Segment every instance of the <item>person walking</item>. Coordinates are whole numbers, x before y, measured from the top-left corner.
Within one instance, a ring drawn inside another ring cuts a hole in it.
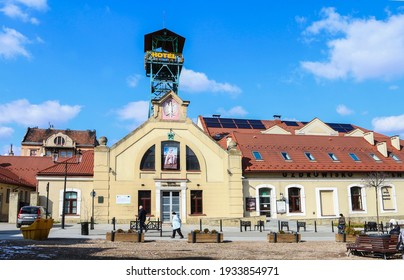
[[[402,257],[403,260],[404,258],[404,229],[401,229],[398,237],[398,240],[396,248],[400,253],[401,251]]]
[[[180,239],[184,238],[184,237],[181,231],[181,220],[178,214],[175,213],[177,212],[172,212],[173,217],[172,218],[172,226],[173,230],[171,238],[175,238],[176,232],[179,234],[180,238]]]
[[[345,218],[343,214],[341,212],[340,215],[338,222],[338,233],[341,234],[345,232],[345,227],[346,223],[345,222]]]
[[[141,234],[143,231],[143,230],[147,231],[147,229],[145,227],[146,216],[147,212],[146,211],[143,207],[144,206],[140,205],[139,208],[138,216],[140,232]]]

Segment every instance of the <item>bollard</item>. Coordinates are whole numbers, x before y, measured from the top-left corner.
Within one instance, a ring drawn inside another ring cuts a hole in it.
[[[220,232],[223,232],[222,227],[222,219],[220,219]]]
[[[315,232],[317,232],[317,228],[316,221],[314,221]]]
[[[278,231],[282,230],[280,228],[280,220],[278,220]]]
[[[200,231],[202,231],[202,219],[200,219]]]
[[[242,221],[240,219],[240,232],[242,232]]]
[[[333,232],[334,232],[334,228],[333,221],[331,221],[332,231]]]
[[[112,221],[113,227],[114,232],[115,230],[115,225],[116,221],[115,217],[113,217],[111,223]]]
[[[217,233],[217,241],[216,239],[217,243],[220,243],[220,233]]]
[[[298,220],[296,221],[297,225],[297,232],[299,232],[299,221]]]
[[[196,234],[193,230],[191,233],[192,239],[192,243],[196,243]]]
[[[115,231],[111,231],[111,241],[114,241],[115,239]]]

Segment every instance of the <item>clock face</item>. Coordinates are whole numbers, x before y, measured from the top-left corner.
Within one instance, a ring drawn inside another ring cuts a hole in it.
[[[170,98],[163,103],[163,112],[162,119],[166,119],[175,120],[179,119],[179,105],[174,99]]]

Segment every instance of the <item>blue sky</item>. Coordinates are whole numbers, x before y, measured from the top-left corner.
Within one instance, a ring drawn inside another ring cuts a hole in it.
[[[143,44],[144,35],[165,27],[186,38],[183,55],[185,59],[179,90],[180,98],[190,101],[189,117],[195,120],[198,115],[209,116],[219,113],[223,117],[262,119],[272,119],[274,115],[281,115],[284,120],[309,121],[317,117],[326,122],[352,123],[384,134],[404,136],[404,2],[384,0],[326,1],[209,1],[145,1],[123,0],[118,1],[40,0],[0,0],[0,154],[5,154],[12,143],[17,154],[22,139],[28,127],[48,128],[50,124],[59,129],[96,129],[98,137],[107,136],[110,146],[146,120],[150,98],[150,80],[145,76]]]

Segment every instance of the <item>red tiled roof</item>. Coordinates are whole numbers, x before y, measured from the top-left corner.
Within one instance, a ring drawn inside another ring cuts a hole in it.
[[[39,171],[48,167],[53,164],[51,157],[40,157],[18,156],[0,156],[0,165],[5,168],[9,170],[22,180],[26,182],[31,186],[35,187],[37,183],[36,176]]]
[[[217,143],[225,149],[227,148],[226,137],[232,137],[237,144],[237,148],[241,151],[243,158],[243,168],[244,172],[278,172],[287,171],[291,172],[306,171],[333,171],[346,172],[375,171],[404,172],[404,163],[382,155],[377,149],[376,145],[371,145],[362,137],[352,137],[340,132],[337,136],[328,136],[296,135],[295,130],[300,129],[304,126],[301,122],[296,122],[297,126],[288,126],[279,121],[262,121],[266,129],[247,129],[229,128],[207,127],[202,117],[199,118],[204,129],[212,138],[217,140]],[[374,132],[375,143],[380,142],[386,142],[388,151],[393,153],[404,161],[404,149],[398,150],[391,145],[390,141],[390,137],[380,134]],[[266,134],[260,133],[275,125],[278,125],[292,134]],[[251,152],[257,151],[262,155],[262,160],[256,160]],[[316,161],[309,161],[304,152],[310,152],[314,157]],[[287,152],[292,160],[284,160],[280,152]],[[353,152],[361,161],[355,162],[348,154]],[[339,160],[334,162],[327,153],[333,153]],[[376,161],[370,156],[371,152],[379,157],[380,161]],[[354,129],[358,128],[365,132],[370,131],[365,129],[352,125]],[[400,141],[401,147],[404,145],[404,141]]]
[[[0,166],[0,183],[9,184],[11,185],[22,186],[35,187],[35,185],[33,186],[32,185],[21,178],[16,174],[6,168]]]
[[[51,166],[39,172],[38,171],[38,176],[65,176],[66,161],[67,163],[67,176],[93,176],[94,172],[93,173],[94,165],[94,151],[90,150],[91,151],[84,151],[82,155],[82,159],[80,163],[76,164],[76,160],[74,157],[64,160],[60,161],[60,163],[56,164],[53,163]]]
[[[22,141],[22,144],[38,143],[42,144],[44,140],[48,139],[51,136],[60,132],[70,137],[74,141],[75,141],[78,147],[83,146],[90,146],[95,147],[98,143],[96,137],[96,130],[74,130],[46,129],[32,128],[28,128],[28,129]]]

